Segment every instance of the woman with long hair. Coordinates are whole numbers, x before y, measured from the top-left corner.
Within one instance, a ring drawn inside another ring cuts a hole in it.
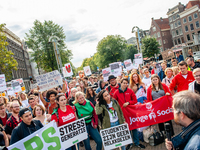
[[[134,72],[135,73],[132,73],[130,77],[130,81],[129,88],[133,90],[134,93],[138,93],[137,92],[141,86],[145,89],[145,84],[143,83],[141,78],[138,73]]]
[[[80,83],[81,93],[82,91],[85,95],[86,93],[86,89],[85,82],[81,81]]]
[[[172,96],[169,90],[168,86],[161,82],[160,77],[156,74],[152,75],[151,78],[152,83],[149,87],[147,91],[147,99],[148,101],[152,101],[157,99],[166,95],[171,96]],[[164,124],[165,123],[159,123],[158,126],[159,126],[159,130],[161,131],[165,131]],[[171,127],[171,136],[175,135],[174,134],[174,132],[171,120],[166,122],[169,123],[170,123]]]
[[[94,106],[96,105],[96,101],[95,100],[96,94],[93,88],[92,87],[88,87],[86,90],[86,96],[85,96],[88,101],[89,99],[90,103],[91,101]]]
[[[26,94],[22,92],[22,93],[19,94],[21,102],[22,102],[25,107],[28,107],[29,106],[28,99]]]
[[[96,150],[101,150],[102,148],[102,140],[100,135],[97,129],[98,121],[98,116],[96,114],[95,108],[93,104],[88,100],[85,99],[84,95],[85,94],[81,92],[77,92],[75,96],[75,100],[74,104],[76,109],[77,115],[79,119],[82,118],[84,118],[85,119],[86,127],[88,135],[88,137],[87,139],[83,141],[85,146],[85,149],[87,150],[91,150],[90,141],[89,135],[90,136],[94,139],[94,140],[96,143]]]
[[[125,123],[125,119],[124,118],[123,113],[120,106],[116,100],[112,99],[111,98],[108,92],[108,91],[103,89],[102,92],[101,90],[97,96],[97,103],[95,107],[95,108],[97,115],[103,114],[102,115],[102,123],[101,128],[104,129],[112,127]],[[125,150],[125,146],[121,146],[122,150]]]

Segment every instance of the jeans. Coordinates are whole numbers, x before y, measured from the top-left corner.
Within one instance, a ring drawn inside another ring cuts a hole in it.
[[[133,129],[135,130],[131,130],[130,133],[134,142],[134,143],[136,146],[140,144],[139,141],[138,133],[137,129]],[[132,143],[131,145],[133,145]]]
[[[119,124],[119,121],[118,121],[114,122],[109,123],[111,124],[111,127],[113,127],[121,124]],[[126,150],[125,146],[121,146],[121,148],[122,150]]]
[[[100,135],[97,129],[98,128],[94,129],[91,124],[88,124],[86,127],[88,135],[88,138],[82,142],[84,142],[85,149],[88,150],[92,150],[90,144],[90,140],[89,135],[93,138],[96,143],[96,150],[102,150],[102,140]]]
[[[76,146],[74,145],[70,147],[64,150],[76,150]],[[79,142],[77,145],[78,149],[79,150]]]

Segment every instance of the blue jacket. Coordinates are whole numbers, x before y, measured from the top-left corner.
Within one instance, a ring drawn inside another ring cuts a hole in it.
[[[163,78],[167,77],[166,76],[163,70],[161,70],[158,74],[158,76],[160,77],[161,83],[163,79]]]
[[[182,132],[176,136],[172,138],[172,142],[175,149],[184,150],[199,150],[200,148],[200,119],[199,119],[195,121],[188,126],[184,128]]]
[[[184,59],[182,55],[178,55],[180,56],[176,58],[178,62],[178,63],[182,61],[184,61]]]

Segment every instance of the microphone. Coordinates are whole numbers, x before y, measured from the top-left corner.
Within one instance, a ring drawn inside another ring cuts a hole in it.
[[[165,128],[166,134],[168,141],[171,141],[171,135],[170,130],[171,132],[171,127],[169,123],[165,123]]]

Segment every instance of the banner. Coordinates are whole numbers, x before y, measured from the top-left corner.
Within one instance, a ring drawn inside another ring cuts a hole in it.
[[[0,77],[0,92],[6,90],[7,90],[6,83],[5,75],[3,74],[1,74]]]
[[[66,66],[64,67],[63,68],[64,73],[63,71],[64,78],[65,77],[69,77],[73,75],[73,73],[72,68],[70,63],[68,63],[64,65]],[[65,69],[64,70],[64,68],[65,68]]]
[[[40,89],[40,91],[44,91],[55,87],[63,84],[62,78],[59,72],[57,71],[59,70],[57,70],[41,75],[35,77],[35,78]]]
[[[133,69],[133,65],[131,61],[131,59],[127,59],[129,60],[125,60],[124,63],[127,71],[132,70]]]
[[[25,90],[25,85],[22,78],[18,79],[15,80],[18,81],[19,81],[21,87],[21,91],[25,91],[26,89]]]
[[[85,76],[88,76],[92,74],[91,71],[90,66],[87,66],[83,68],[84,70]]]
[[[163,60],[167,60],[171,59],[175,57],[173,50],[164,50],[166,51],[161,52]]]
[[[45,150],[49,149],[60,150],[64,150],[63,146],[62,146],[60,138],[59,131],[55,122],[53,121],[51,122],[39,130],[26,137],[19,141],[8,147],[8,150]]]
[[[126,114],[124,117],[126,121],[129,125],[129,129],[131,130],[147,126],[164,122],[171,120],[174,118],[173,113],[171,110],[172,104],[172,97],[170,96],[164,96],[158,99],[144,104],[134,105],[128,105],[126,108],[122,107],[123,114]]]
[[[121,72],[122,70],[119,62],[115,62],[110,64],[109,65],[111,69],[111,74],[115,76],[115,77],[120,76],[121,76]]]
[[[65,149],[66,149],[86,139],[87,139],[88,135],[87,137],[87,132],[86,128],[85,121],[84,119],[80,119],[75,121],[59,127],[58,129],[60,133],[61,141],[61,146],[62,144]]]
[[[16,80],[12,80],[11,82],[11,86],[12,86],[14,92],[17,93],[22,91],[21,87],[20,82]]]
[[[111,68],[109,67],[107,68],[102,69],[102,72],[105,83],[107,81],[109,76],[111,73]]]
[[[143,64],[143,60],[142,53],[137,53],[139,54],[134,54],[135,62],[138,64]]]
[[[115,149],[115,148],[127,145],[133,143],[132,141],[132,137],[131,137],[129,129],[127,124],[123,124],[113,127],[102,130],[100,130],[100,134],[103,142],[104,149],[106,150]]]

